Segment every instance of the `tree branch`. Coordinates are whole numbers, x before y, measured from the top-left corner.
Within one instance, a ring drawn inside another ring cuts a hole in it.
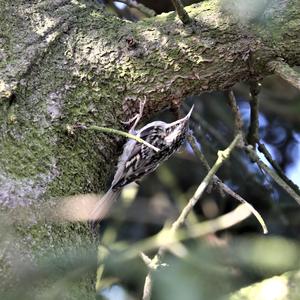
[[[191,20],[182,3],[181,0],[172,0],[172,2],[174,6],[178,16],[182,22],[183,24],[187,24],[191,23]]]
[[[237,105],[235,96],[233,91],[231,90],[230,89],[228,99],[229,103],[229,107],[230,106],[234,116],[234,131],[235,135],[239,133],[243,134],[243,122],[240,114],[239,109]]]
[[[288,184],[300,197],[300,191],[298,186],[285,175],[283,170],[282,170],[278,164],[272,157],[270,153],[267,149],[265,145],[259,142],[258,145],[258,150],[262,153],[277,173],[282,179],[286,184]]]
[[[254,147],[259,140],[259,101],[257,96],[258,96],[260,89],[260,87],[257,81],[251,81],[250,84],[250,93],[251,97],[250,104],[250,123],[248,131],[247,138],[248,143]]]
[[[265,15],[264,22],[241,24],[236,18],[220,9],[219,0],[209,0],[189,7],[189,14],[194,21],[193,33],[180,23],[175,21],[177,17],[174,13],[164,14],[135,23],[124,21],[110,15],[88,0],[80,4],[76,1],[34,1],[20,0],[15,1],[0,1],[0,25],[1,29],[0,48],[0,118],[3,122],[0,131],[1,138],[0,157],[0,183],[2,190],[1,204],[11,207],[18,206],[29,206],[39,208],[39,203],[68,194],[81,194],[92,190],[96,192],[102,190],[113,164],[106,163],[117,158],[116,143],[107,135],[83,134],[76,138],[65,135],[64,124],[79,121],[89,124],[100,122],[113,128],[123,119],[128,119],[135,114],[140,99],[147,99],[146,118],[169,106],[172,99],[182,101],[186,95],[197,94],[207,91],[228,89],[238,82],[251,78],[247,58],[251,48],[256,73],[265,74],[267,63],[283,56],[288,64],[300,64],[300,51],[299,28],[300,11],[296,9],[299,0],[288,0],[286,4],[274,6]],[[44,225],[37,228],[42,232],[37,236],[54,236],[52,240],[46,242],[51,250],[62,251],[70,236],[78,237],[85,245],[90,236],[88,230],[82,225],[78,231],[68,229],[68,235],[63,227],[61,231]],[[31,237],[28,229],[26,242],[20,242],[17,249],[28,249],[28,257],[33,257],[30,248],[34,249],[37,242],[46,243]],[[13,111],[15,116],[13,124],[9,120],[8,111]],[[234,0],[234,2],[244,3],[244,0]],[[33,216],[41,210],[35,209]]]
[[[259,104],[255,103],[252,109],[253,110],[252,115],[254,125],[252,125],[253,129],[248,131],[253,133],[252,141],[255,141],[255,147],[258,142],[258,149],[263,153],[274,169],[274,171],[261,161],[256,152],[254,147],[250,144],[250,146],[246,146],[244,142],[242,147],[248,154],[251,160],[257,163],[257,165],[263,169],[266,173],[272,177],[274,181],[284,189],[291,196],[300,204],[300,194],[298,186],[293,183],[290,179],[288,179],[276,162],[275,162],[266,148],[263,144],[259,142],[258,123],[258,105]],[[234,96],[230,98],[230,105],[233,111],[235,119],[235,124],[239,124],[238,127],[240,128],[243,126],[241,116]],[[257,94],[257,90],[254,86],[254,94]],[[253,101],[257,103],[257,99]],[[257,97],[254,95],[253,99]]]
[[[213,180],[214,178],[214,184],[218,185],[221,191],[222,191],[244,204],[248,207],[251,212],[256,218],[260,224],[263,230],[264,235],[265,234],[269,232],[266,225],[262,217],[256,209],[249,203],[225,184],[221,181],[217,175],[214,175]],[[207,170],[208,172],[210,169],[210,167],[205,157],[201,151],[196,145],[195,140],[192,135],[189,135],[188,138],[189,143],[193,150],[195,154],[200,160]],[[237,116],[239,113],[239,111],[237,111]]]
[[[175,232],[172,228],[165,228],[155,235],[136,243],[122,251],[119,250],[124,248],[124,244],[120,243],[115,243],[113,248],[112,255],[105,260],[111,259],[119,261],[123,261],[132,259],[140,255],[140,253],[150,251],[159,248],[165,250],[174,244],[189,239],[202,237],[231,227],[239,223],[249,217],[251,213],[245,204],[241,204],[230,212],[211,220],[206,221],[196,224],[189,225],[188,231],[180,229]],[[158,256],[158,253],[152,260],[156,260]],[[120,251],[119,255],[116,255],[116,251]],[[159,267],[161,265],[160,260],[158,260]]]
[[[273,61],[267,64],[270,71],[279,76],[286,81],[299,90],[300,90],[300,74],[294,70],[286,63],[282,61],[276,60],[278,61]]]
[[[203,193],[213,177],[224,162],[229,158],[230,154],[234,148],[235,148],[239,141],[242,135],[238,134],[229,146],[229,147],[222,151],[218,151],[218,157],[215,163],[201,183],[191,199],[190,199],[188,203],[183,210],[178,218],[172,225],[172,229],[175,231],[184,223],[189,213],[193,208]]]
[[[260,159],[256,152],[252,147],[253,146],[246,146],[244,148],[248,154],[252,161],[256,162],[259,167],[263,170],[270,176],[271,176],[274,181],[288,193],[291,197],[295,199],[298,204],[300,205],[300,197],[284,180],[273,170],[269,167],[263,162]]]

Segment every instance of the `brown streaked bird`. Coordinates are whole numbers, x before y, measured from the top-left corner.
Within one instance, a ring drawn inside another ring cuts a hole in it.
[[[117,200],[120,194],[122,187],[132,182],[139,180],[146,175],[154,171],[162,162],[166,160],[174,153],[178,150],[185,140],[188,130],[189,120],[193,110],[193,106],[186,116],[172,123],[168,123],[161,121],[154,121],[137,130],[134,129],[142,115],[144,103],[142,103],[140,109],[140,113],[135,116],[131,121],[135,121],[129,132],[141,138],[153,146],[160,150],[156,151],[148,146],[140,143],[135,140],[131,139],[126,142],[124,146],[122,155],[119,158],[115,175],[110,188],[97,204],[90,214],[89,220],[95,222],[100,221],[108,212],[115,200]]]

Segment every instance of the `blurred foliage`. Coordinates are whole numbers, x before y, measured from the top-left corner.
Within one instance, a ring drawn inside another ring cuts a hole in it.
[[[300,271],[292,271],[284,274],[280,276],[275,276],[269,279],[267,279],[261,282],[242,289],[236,293],[230,296],[229,300],[249,300],[253,299],[260,300],[268,299],[285,300],[299,300],[300,298],[299,292],[300,278]]]

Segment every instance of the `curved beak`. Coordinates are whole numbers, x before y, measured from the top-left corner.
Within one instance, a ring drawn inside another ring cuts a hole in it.
[[[186,118],[188,118],[189,119],[191,115],[194,108],[194,106],[193,104],[189,112],[185,117]]]
[[[189,121],[191,115],[194,107],[194,105],[193,105],[190,110],[186,116],[178,120],[171,123],[170,125],[177,125],[179,123],[187,123],[185,122]]]

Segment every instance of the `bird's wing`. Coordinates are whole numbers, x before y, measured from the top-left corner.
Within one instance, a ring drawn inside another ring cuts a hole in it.
[[[152,149],[145,145],[137,142],[133,140],[130,140],[125,144],[122,156],[120,157],[116,173],[112,184],[112,188],[121,187],[142,177],[146,173],[152,172],[151,171],[148,166],[152,159],[157,153]],[[138,132],[138,136],[152,145],[159,148],[159,141],[163,133],[163,129],[159,126],[154,125],[149,127],[150,123]]]

